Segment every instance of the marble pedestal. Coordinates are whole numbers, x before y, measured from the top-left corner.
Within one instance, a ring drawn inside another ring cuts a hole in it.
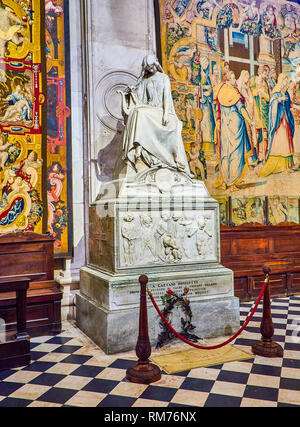
[[[146,274],[149,278],[149,288],[162,310],[161,298],[169,288],[180,295],[188,287],[196,335],[204,338],[231,335],[239,328],[239,300],[234,297],[233,272],[220,265],[219,207],[217,202],[209,196],[204,183],[195,181],[183,174],[165,169],[141,171],[132,181],[128,180],[111,188],[104,189],[103,195],[97,203],[90,208],[90,264],[81,270],[80,294],[77,295],[77,323],[81,330],[86,334],[108,354],[134,349],[137,341],[139,314],[139,298],[140,288],[138,279],[141,274]],[[149,299],[148,306],[149,334],[151,343],[155,346],[160,331],[159,318]],[[180,332],[180,320],[182,313],[174,311],[172,322],[173,327]]]

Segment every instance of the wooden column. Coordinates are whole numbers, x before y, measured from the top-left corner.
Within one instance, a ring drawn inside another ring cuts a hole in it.
[[[267,284],[264,295],[263,304],[263,316],[260,329],[261,333],[261,340],[255,342],[252,348],[253,353],[265,357],[283,357],[283,349],[278,343],[271,341],[274,333],[274,328],[272,320],[271,309],[270,290],[269,277],[271,270],[269,266],[265,265],[263,269],[265,276],[265,281]]]
[[[127,373],[126,378],[131,382],[143,384],[149,384],[160,380],[161,376],[161,372],[158,366],[150,363],[149,358],[151,354],[151,346],[148,333],[148,320],[147,311],[146,288],[148,281],[148,277],[144,275],[139,278],[141,290],[140,291],[140,305],[139,328],[139,334],[136,349],[136,354],[138,358],[138,362],[131,367],[127,369]]]
[[[16,306],[17,328],[17,333],[16,338],[17,340],[28,339],[29,337],[27,330],[26,318],[27,306],[27,290],[29,287],[30,280],[28,278],[27,280],[26,289],[20,289],[16,291]]]
[[[16,306],[17,328],[17,333],[14,335],[7,333],[5,342],[0,343],[0,370],[5,370],[24,366],[30,364],[31,357],[30,354],[30,342],[26,327],[26,302],[27,292],[30,283],[30,279],[26,277],[0,279],[0,293],[16,292]]]

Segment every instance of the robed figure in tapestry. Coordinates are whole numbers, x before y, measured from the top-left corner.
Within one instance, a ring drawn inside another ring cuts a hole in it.
[[[294,146],[293,141],[295,125],[294,124],[294,119],[291,110],[291,101],[290,96],[287,90],[289,85],[289,78],[283,73],[279,75],[277,85],[274,87],[270,101],[269,116],[269,126],[268,130],[269,136],[269,144],[266,159],[267,157],[267,162],[261,170],[260,172],[260,176],[267,176],[276,173],[288,173],[293,171],[291,169],[294,165],[293,157],[294,151]]]
[[[215,87],[214,96],[217,106],[217,133],[219,161],[219,175],[215,183],[215,187],[225,189],[229,186],[232,191],[242,178],[247,166],[247,158],[254,155],[251,146],[252,136],[255,132],[255,126],[245,107],[244,100],[238,89],[233,71],[227,83],[222,82]]]

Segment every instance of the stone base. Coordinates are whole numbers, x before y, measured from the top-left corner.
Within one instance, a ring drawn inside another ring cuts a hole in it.
[[[139,325],[139,302],[140,288],[137,276],[110,276],[105,273],[89,268],[82,269],[81,292],[76,298],[77,326],[108,354],[118,353],[135,349],[138,337]],[[239,315],[239,299],[232,295],[232,272],[221,266],[214,266],[209,269],[201,270],[184,271],[175,273],[162,273],[158,275],[149,275],[149,288],[162,311],[161,297],[170,288],[181,296],[184,288],[188,286],[190,291],[188,296],[191,302],[191,308],[193,315],[192,322],[196,329],[192,332],[202,338],[209,338],[234,334],[239,328],[240,324]],[[161,329],[159,325],[160,317],[148,298],[148,326],[151,345],[155,348]],[[180,320],[183,313],[179,308],[173,312],[172,326],[180,333]]]
[[[77,325],[84,332],[107,353],[115,353],[134,349],[138,339],[140,294],[139,275],[147,275],[149,279],[148,287],[161,310],[163,310],[161,297],[170,289],[180,297],[184,295],[189,299],[192,312],[192,323],[196,328],[192,333],[202,338],[232,335],[239,327],[239,300],[234,297],[233,272],[221,266],[219,220],[219,206],[217,201],[211,198],[203,182],[194,180],[184,173],[166,168],[151,168],[133,175],[129,168],[127,174],[117,188],[108,182],[98,201],[90,207],[89,258],[89,264],[81,270],[80,285],[80,294],[77,298]],[[161,332],[160,318],[148,298],[148,325],[151,344],[155,345]],[[182,328],[181,319],[188,320],[181,306],[174,306],[170,318],[173,328],[180,333]]]

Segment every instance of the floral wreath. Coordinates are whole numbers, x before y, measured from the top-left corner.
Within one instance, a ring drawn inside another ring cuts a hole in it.
[[[187,296],[189,289],[188,287],[184,287],[184,293],[179,297],[175,292],[170,289],[167,291],[165,295],[161,297],[162,302],[164,306],[162,313],[171,325],[170,316],[172,312],[175,307],[179,307],[183,310],[184,317],[181,317],[181,324],[182,330],[179,334],[192,342],[196,342],[201,338],[191,333],[196,327],[192,324],[192,320],[193,314],[190,306],[190,302]],[[159,325],[162,330],[158,337],[156,348],[160,348],[177,338],[161,319]]]

